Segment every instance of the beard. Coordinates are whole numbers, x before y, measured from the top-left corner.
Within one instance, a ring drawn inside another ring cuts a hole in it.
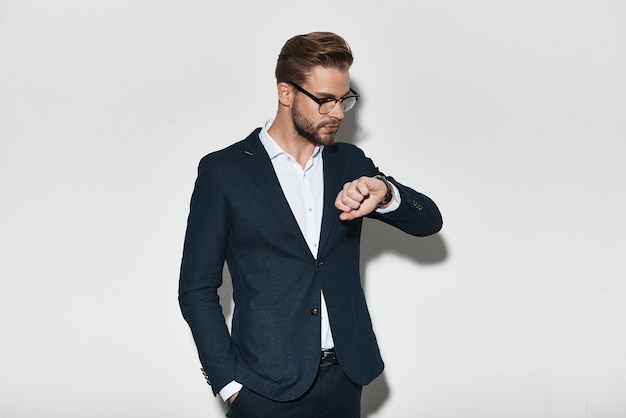
[[[305,139],[315,145],[321,145],[325,146],[333,144],[336,138],[336,132],[325,134],[319,134],[320,131],[327,126],[334,126],[339,128],[341,121],[336,118],[331,118],[316,125],[303,114],[299,112],[295,103],[294,104],[291,111],[293,124],[297,133]]]

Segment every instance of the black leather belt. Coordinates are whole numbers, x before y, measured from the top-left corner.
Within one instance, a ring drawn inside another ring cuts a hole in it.
[[[322,350],[321,352],[320,367],[324,367],[332,365],[338,364],[338,361],[336,353],[334,349],[329,349],[325,350]]]

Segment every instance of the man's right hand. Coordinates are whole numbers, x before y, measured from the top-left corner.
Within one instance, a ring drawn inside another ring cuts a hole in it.
[[[386,195],[387,189],[386,183],[381,180],[376,178],[364,176],[350,182],[345,183],[342,189],[338,194],[335,201],[335,207],[342,212],[339,217],[344,221],[350,220],[364,216],[375,210]],[[387,206],[394,200],[394,195],[391,199]]]
[[[237,392],[233,394],[228,400],[228,401],[231,405],[235,400],[238,395],[239,392]]]

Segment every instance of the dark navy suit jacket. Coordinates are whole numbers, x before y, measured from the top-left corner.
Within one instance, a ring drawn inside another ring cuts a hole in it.
[[[381,174],[370,159],[358,148],[351,144],[337,143],[323,149],[324,179],[324,206],[318,257],[312,255],[284,196],[271,162],[259,139],[257,128],[248,138],[220,151],[209,154],[201,160],[191,202],[183,254],[179,287],[179,300],[182,312],[191,329],[203,367],[215,394],[232,379],[270,398],[281,401],[294,399],[307,390],[316,376],[320,359],[320,289],[324,292],[338,359],[346,374],[357,384],[366,385],[382,372],[383,366],[360,281],[359,260],[362,218],[342,222],[333,202],[345,183],[361,177]],[[373,212],[369,215],[413,235],[426,236],[439,231],[443,222],[439,210],[429,198],[389,178],[399,190],[402,203],[396,211],[382,215]],[[232,335],[228,333],[216,290],[222,283],[223,266],[226,261],[232,280],[234,304]]]

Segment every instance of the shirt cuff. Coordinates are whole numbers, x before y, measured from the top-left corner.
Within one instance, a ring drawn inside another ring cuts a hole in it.
[[[227,401],[231,396],[240,391],[243,387],[243,385],[235,381],[231,381],[219,391],[219,394],[224,401]]]
[[[380,208],[376,209],[376,213],[383,214],[388,213],[394,211],[400,206],[401,200],[399,191],[393,183],[389,182],[391,185],[393,189],[393,194],[395,198],[394,199],[388,207],[384,208]]]

